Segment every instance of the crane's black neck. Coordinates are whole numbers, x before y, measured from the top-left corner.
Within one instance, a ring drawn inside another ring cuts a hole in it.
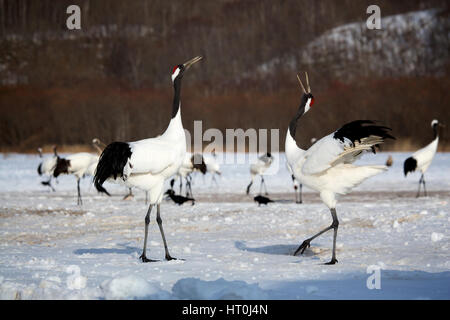
[[[181,77],[179,76],[174,80],[173,84],[174,88],[174,95],[172,113],[172,118],[174,118],[177,114],[179,110],[180,106],[181,92]]]
[[[289,130],[292,137],[295,141],[295,137],[297,126],[298,121],[300,118],[305,112],[306,103],[307,103],[309,96],[305,94],[303,94],[300,105],[297,111],[297,112],[290,122],[289,126]]]
[[[435,140],[438,136],[439,135],[438,124],[434,124],[436,125],[433,125],[433,132],[434,138]]]

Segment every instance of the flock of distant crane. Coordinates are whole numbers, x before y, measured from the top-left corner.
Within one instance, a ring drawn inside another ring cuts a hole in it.
[[[215,182],[215,176],[222,174],[214,154],[210,157],[187,153],[185,134],[181,118],[181,81],[186,71],[194,64],[201,60],[200,55],[182,64],[175,66],[171,75],[174,91],[172,110],[172,117],[166,130],[157,137],[131,142],[114,142],[106,146],[97,139],[93,139],[93,145],[99,151],[97,155],[84,152],[72,154],[64,158],[59,157],[55,146],[53,156],[44,158],[38,168],[39,175],[49,175],[49,180],[41,183],[52,188],[51,179],[61,174],[71,174],[76,177],[78,197],[77,202],[81,205],[80,179],[84,176],[93,176],[94,185],[98,191],[110,195],[102,185],[107,180],[125,185],[129,190],[129,196],[132,188],[138,188],[145,191],[148,197],[149,205],[144,221],[145,227],[143,250],[140,259],[144,262],[157,261],[148,258],[146,250],[149,224],[152,210],[156,206],[156,219],[164,244],[166,260],[176,259],[170,255],[162,224],[160,206],[165,195],[179,204],[189,201],[194,202],[191,185],[192,180],[191,173],[195,171],[210,172]],[[306,72],[306,88],[298,75],[298,81],[303,92],[298,110],[289,123],[285,143],[285,153],[287,161],[287,167],[292,177],[297,203],[302,203],[302,184],[320,193],[320,198],[329,209],[332,217],[331,225],[301,243],[294,254],[302,253],[309,247],[312,240],[329,230],[333,229],[333,244],[331,260],[327,264],[336,264],[336,240],[339,223],[336,212],[337,196],[346,194],[366,179],[387,170],[387,166],[383,165],[356,166],[352,164],[365,152],[376,152],[376,148],[387,139],[396,139],[388,133],[392,130],[369,120],[357,120],[346,124],[332,133],[312,143],[311,147],[305,151],[299,148],[295,140],[299,119],[313,107],[314,100]],[[426,147],[417,151],[404,162],[404,174],[418,170],[422,174],[419,183],[418,197],[422,184],[426,196],[424,175],[436,152],[439,140],[438,131],[440,123],[434,119],[431,124],[434,134],[434,140]],[[263,188],[267,196],[264,174],[273,162],[273,156],[268,152],[258,158],[258,161],[250,166],[251,181],[246,190],[247,195],[257,175],[261,178],[259,194],[253,199],[260,204],[266,204],[273,201],[261,195]],[[180,178],[180,195],[175,194],[173,176]],[[170,179],[171,188],[164,193],[164,182]],[[181,195],[183,179],[185,182],[186,197]]]

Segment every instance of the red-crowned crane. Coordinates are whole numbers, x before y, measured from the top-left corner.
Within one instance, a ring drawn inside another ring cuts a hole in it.
[[[63,158],[58,157],[56,167],[53,174],[54,177],[57,177],[62,174],[74,175],[77,181],[77,204],[82,206],[82,200],[80,186],[80,180],[85,176],[92,175],[93,171],[92,166],[98,162],[99,156],[97,155],[85,152],[81,152],[79,153],[75,153]],[[97,190],[110,196],[106,189],[102,188]]]
[[[216,174],[217,175],[221,176],[220,166],[216,158],[217,157],[214,151],[211,154],[211,156],[205,155],[204,156],[204,161],[206,165],[206,171],[212,174],[212,179],[211,181],[216,183],[217,186]]]
[[[181,117],[181,83],[184,73],[195,63],[201,60],[202,56],[198,56],[182,64],[175,66],[172,72],[172,79],[174,91],[172,110],[172,117],[168,126],[164,133],[159,136],[134,142],[113,142],[106,147],[100,158],[94,179],[95,185],[99,191],[107,179],[113,180],[120,179],[129,187],[136,187],[149,192],[149,200],[150,204],[145,217],[145,233],[143,249],[140,259],[144,262],[156,261],[146,257],[146,252],[148,229],[152,209],[156,204],[157,210],[156,220],[158,224],[164,245],[166,261],[174,259],[169,252],[163,229],[160,211],[160,206],[163,196],[164,181],[176,174],[184,159],[186,151],[186,143],[184,130]]]
[[[425,147],[415,152],[411,157],[407,158],[404,162],[404,172],[405,178],[409,172],[413,172],[417,170],[421,171],[421,177],[419,181],[419,186],[418,191],[416,197],[420,197],[420,192],[421,186],[423,183],[424,195],[427,196],[424,175],[431,163],[434,157],[437,150],[439,139],[438,126],[445,126],[441,124],[436,119],[431,122],[431,126],[433,130],[434,138],[432,142]]]
[[[296,114],[291,121],[288,128],[285,143],[285,150],[287,159],[295,177],[299,182],[320,193],[320,198],[330,210],[332,217],[332,224],[315,235],[307,239],[299,246],[294,255],[299,252],[303,253],[306,248],[310,246],[311,241],[325,232],[332,229],[334,230],[332,257],[328,265],[337,263],[336,254],[336,240],[339,223],[336,212],[337,196],[345,194],[368,178],[387,170],[386,166],[379,165],[361,166],[356,166],[352,164],[363,152],[368,151],[375,152],[375,147],[388,138],[395,139],[388,132],[389,128],[382,126],[375,125],[373,121],[367,120],[358,120],[346,124],[336,131],[324,137],[316,142],[306,151],[299,148],[295,141],[295,136],[298,120],[313,106],[314,100],[309,84],[308,76],[306,72],[307,91],[303,85],[299,77],[298,78],[303,91],[300,105]]]
[[[193,154],[186,152],[183,161],[176,174],[180,179],[180,189],[179,194],[181,195],[182,191],[183,179],[185,179],[186,197],[193,197],[192,190],[192,178],[191,174],[195,171],[199,171],[203,174],[205,174],[207,170],[206,164],[204,159],[202,155],[197,153]]]
[[[51,181],[54,170],[56,166],[58,156],[57,151],[57,146],[53,146],[53,156],[46,157],[44,158],[42,153],[42,149],[40,148],[37,149],[39,155],[42,160],[38,167],[37,171],[40,176],[45,175],[49,177],[49,181],[42,181],[41,184],[44,185],[48,186],[53,190],[51,191],[55,191],[55,190],[51,184]]]
[[[273,158],[270,152],[267,152],[259,157],[256,163],[251,164],[250,167],[251,180],[248,186],[247,185],[246,194],[248,195],[250,191],[250,189],[253,183],[256,176],[260,176],[261,178],[260,189],[260,194],[262,191],[263,184],[265,189],[265,194],[268,195],[267,189],[265,183],[263,175],[266,170],[270,167],[273,161]]]

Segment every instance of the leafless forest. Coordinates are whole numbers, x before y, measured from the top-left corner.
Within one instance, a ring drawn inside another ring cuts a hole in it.
[[[166,127],[170,118],[172,94],[170,76],[173,66],[197,55],[205,56],[204,60],[186,74],[183,84],[183,125],[192,132],[194,120],[203,120],[203,129],[250,128],[279,128],[282,148],[287,126],[300,101],[301,92],[296,79],[296,72],[308,71],[315,102],[313,109],[303,118],[297,133],[299,146],[307,147],[311,137],[320,137],[355,119],[374,119],[391,127],[397,140],[386,144],[385,150],[413,150],[432,140],[431,120],[435,118],[448,125],[442,132],[440,150],[450,150],[449,136],[450,118],[450,32],[449,3],[445,0],[377,0],[383,23],[381,31],[366,29],[367,7],[374,1],[336,0],[213,0],[154,1],[92,0],[0,0],[0,150],[31,152],[38,146],[63,145],[88,145],[94,136],[107,143],[117,140],[131,141],[157,135]],[[72,3],[81,7],[81,30],[66,29],[67,8]]]

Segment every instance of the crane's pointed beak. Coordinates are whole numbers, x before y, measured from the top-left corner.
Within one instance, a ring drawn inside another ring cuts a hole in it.
[[[201,56],[197,56],[192,59],[184,63],[183,65],[185,69],[186,70],[192,66],[194,64],[199,61],[204,57]]]

